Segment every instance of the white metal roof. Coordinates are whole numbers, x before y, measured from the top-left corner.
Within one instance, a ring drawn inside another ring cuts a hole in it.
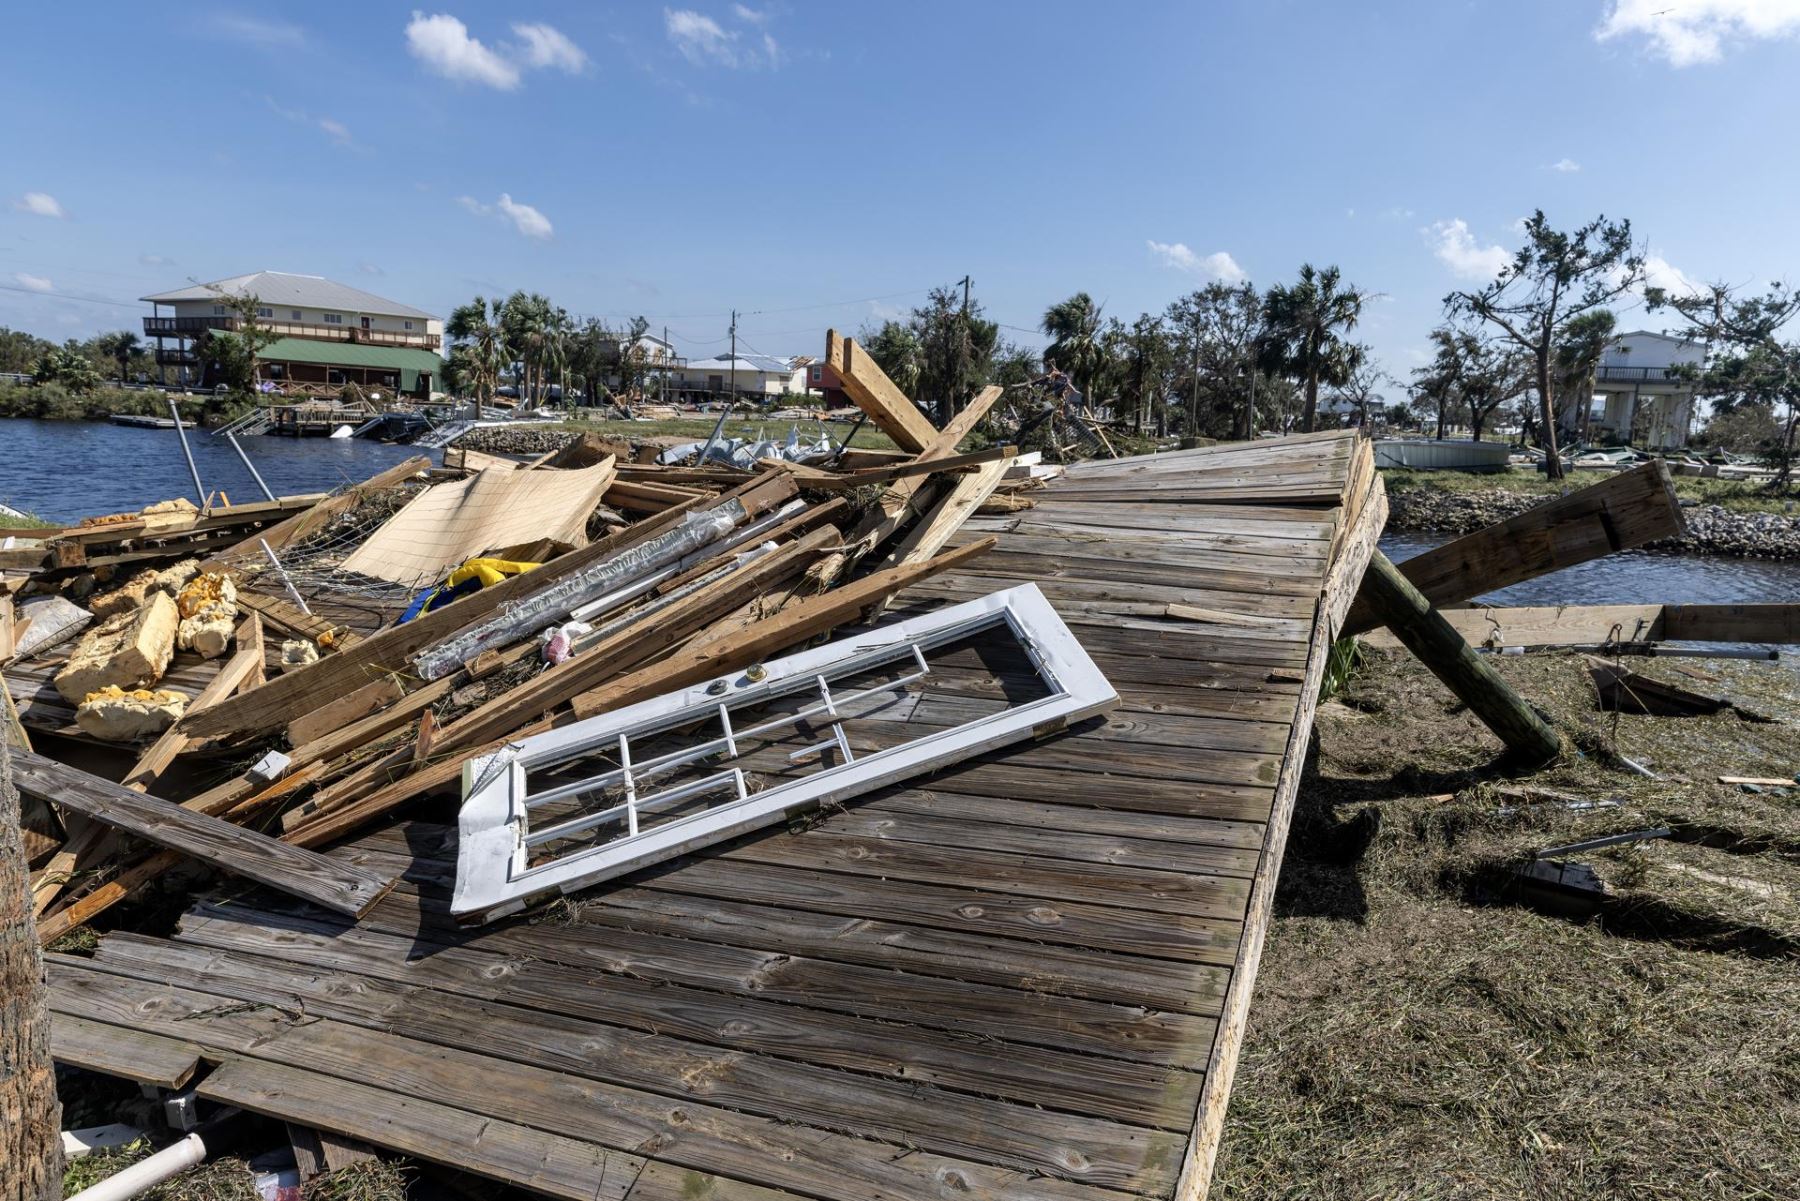
[[[767,356],[739,354],[736,359],[738,369],[773,374],[790,374],[797,369],[786,361]],[[726,355],[688,363],[688,370],[729,370],[733,365],[731,356]]]
[[[216,299],[221,292],[237,295],[253,294],[270,306],[286,306],[375,315],[436,319],[436,315],[317,276],[270,271],[263,271],[140,297],[146,302],[202,301]]]

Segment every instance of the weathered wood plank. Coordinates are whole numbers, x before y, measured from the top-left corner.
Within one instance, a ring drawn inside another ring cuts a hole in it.
[[[1458,602],[1591,559],[1684,533],[1685,525],[1667,466],[1661,460],[1627,471],[1440,546],[1396,565],[1404,577],[1436,607]],[[1345,634],[1360,634],[1381,624],[1372,603],[1358,599],[1344,625]]]
[[[261,834],[178,806],[28,752],[15,752],[13,769],[16,786],[93,820],[126,831],[145,840],[353,917],[367,911],[393,885],[391,881],[280,842]]]
[[[108,1024],[58,1012],[51,1018],[51,1053],[57,1063],[167,1089],[178,1089],[186,1085],[200,1066],[201,1048],[185,1040],[148,1033],[125,1025]]]

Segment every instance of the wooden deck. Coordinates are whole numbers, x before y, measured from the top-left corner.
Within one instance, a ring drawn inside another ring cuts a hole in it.
[[[1386,515],[1367,443],[1334,434],[1076,466],[1031,510],[973,524],[962,536],[1004,535],[972,573],[941,576],[918,591],[914,609],[1036,580],[1121,695],[1108,717],[869,796],[802,832],[767,832],[593,890],[548,912],[466,932],[447,919],[455,827],[420,820],[380,830],[335,853],[406,877],[357,924],[257,891],[202,902],[172,939],[110,934],[92,959],[50,956],[58,1057],[115,1072],[135,1061],[164,1079],[200,1058],[200,1093],[568,1198],[861,1201],[916,1198],[1084,1201],[1205,1196],[1223,1121],[1323,666]],[[977,646],[947,655],[933,670],[939,686],[973,704],[1005,690],[1006,655]],[[442,802],[426,812],[444,824],[455,808]]]

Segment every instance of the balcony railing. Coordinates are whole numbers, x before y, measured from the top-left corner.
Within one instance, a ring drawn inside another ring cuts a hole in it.
[[[1600,366],[1596,372],[1596,380],[1600,382],[1613,382],[1618,383],[1631,382],[1646,383],[1681,382],[1681,376],[1677,368],[1659,367]]]
[[[299,323],[265,319],[258,321],[258,325],[280,337],[291,337],[372,345],[437,350],[441,341],[439,335],[416,331],[396,331],[362,328],[358,325]],[[240,319],[230,316],[201,316],[197,317],[147,317],[143,319],[145,335],[152,336],[193,338],[212,330],[230,331],[238,328]]]
[[[155,361],[160,365],[193,366],[198,364],[198,356],[192,349],[178,349],[166,347],[155,352]]]

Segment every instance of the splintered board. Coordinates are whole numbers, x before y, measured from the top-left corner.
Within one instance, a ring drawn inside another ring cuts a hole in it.
[[[468,930],[450,915],[459,833],[443,814],[366,831],[331,857],[402,882],[354,923],[287,896],[233,893],[198,904],[171,939],[108,935],[91,960],[50,957],[55,1014],[195,1045],[216,1068],[200,1088],[216,1099],[559,1196],[730,1201],[909,1199],[1100,1201],[1204,1197],[1223,1123],[1323,667],[1386,515],[1367,444],[1346,433],[1082,465],[1041,491],[1030,512],[969,522],[956,544],[998,535],[998,547],[901,595],[887,624],[1034,582],[1119,696],[1108,712],[574,894],[564,904]],[[933,658],[930,686],[845,722],[857,754],[960,725],[1018,699],[1034,674],[1016,644],[974,638]],[[778,775],[792,749],[775,745],[766,768]]]

